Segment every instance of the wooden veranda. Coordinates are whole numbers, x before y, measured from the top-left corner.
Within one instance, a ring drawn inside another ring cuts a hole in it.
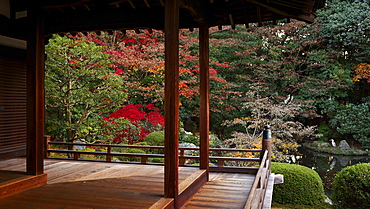
[[[48,169],[48,161],[44,161],[46,145],[44,139],[45,131],[45,100],[44,96],[45,56],[45,42],[51,34],[60,33],[111,30],[147,30],[156,29],[165,31],[165,130],[164,163],[161,183],[163,191],[160,197],[170,201],[165,207],[170,208],[184,207],[191,198],[211,179],[209,161],[209,122],[209,31],[209,27],[218,26],[221,30],[223,25],[230,25],[233,29],[237,23],[247,26],[252,23],[260,25],[265,21],[274,21],[293,18],[311,23],[315,17],[315,11],[324,5],[325,0],[297,0],[293,1],[283,0],[154,0],[57,0],[50,1],[42,0],[1,0],[0,6],[0,159],[7,159],[26,155],[25,162],[15,162],[19,164],[27,175],[19,173],[16,181],[4,171],[4,176],[6,189],[0,190],[13,194],[0,201],[1,203],[17,197],[50,188],[55,184],[47,184],[47,174],[52,175],[52,171]],[[182,187],[182,175],[179,165],[180,159],[178,154],[179,112],[179,65],[178,36],[180,28],[199,28],[200,74],[200,139],[198,175],[187,186]],[[92,194],[89,196],[79,196],[83,202],[94,201],[96,196]],[[31,204],[32,198],[24,196],[22,206]],[[107,199],[123,204],[125,200],[113,198]],[[77,189],[76,183],[69,183],[71,190]],[[267,172],[260,169],[256,175],[258,177]],[[265,160],[260,162],[270,162],[267,153]],[[256,187],[251,193],[260,193]],[[26,190],[42,186],[39,190]],[[255,204],[248,199],[246,205]],[[12,170],[6,166],[1,169]]]
[[[56,159],[49,159],[44,161],[45,171],[48,175],[48,185],[30,190],[10,196],[6,198],[0,199],[0,208],[14,209],[23,208],[25,209],[32,208],[48,209],[59,208],[166,208],[173,200],[170,198],[163,198],[164,191],[163,184],[164,167],[156,165],[145,165],[114,163],[58,160]],[[255,178],[255,174],[241,173],[217,172],[211,172],[209,178],[209,182],[189,201],[182,208],[244,208],[249,194]],[[0,188],[3,184],[3,180],[12,181],[18,181],[24,177],[26,158],[16,158],[14,159],[0,161]],[[198,168],[192,167],[180,167],[179,172],[179,187],[180,191],[185,189],[189,184],[202,173]],[[266,203],[264,208],[268,208]]]

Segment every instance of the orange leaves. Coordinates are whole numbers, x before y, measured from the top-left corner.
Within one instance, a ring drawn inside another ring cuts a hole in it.
[[[179,91],[180,95],[185,96],[187,98],[189,98],[194,95],[197,94],[197,90],[195,89],[191,89],[188,85],[184,83],[180,83],[179,86]]]
[[[370,83],[370,64],[366,63],[359,63],[355,68],[354,73],[354,77],[351,79],[355,82],[359,82],[361,80],[367,80],[368,83]]]

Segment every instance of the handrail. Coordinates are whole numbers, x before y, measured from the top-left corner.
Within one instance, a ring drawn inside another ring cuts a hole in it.
[[[50,153],[61,153],[70,154],[73,160],[81,160],[81,155],[96,155],[105,156],[105,161],[112,163],[113,157],[140,157],[140,164],[150,164],[163,165],[163,163],[149,163],[149,158],[164,158],[164,154],[156,154],[134,153],[128,153],[114,152],[112,148],[127,148],[154,149],[164,149],[164,146],[155,146],[133,145],[107,144],[96,144],[82,143],[60,142],[56,142],[50,141],[50,137],[45,137],[46,141],[45,152],[45,158],[50,158]],[[226,170],[230,168],[230,166],[224,167],[224,163],[228,161],[243,162],[260,162],[260,158],[227,157],[219,156],[210,156],[209,159],[214,162],[217,161],[217,164],[211,167],[217,167],[222,170]],[[51,149],[49,145],[79,146],[84,146],[105,147],[106,150],[96,152],[96,151],[63,150]],[[198,147],[193,148],[191,147],[179,147],[179,166],[194,166],[192,165],[187,165],[185,160],[198,160],[201,158],[197,155],[186,155],[185,152],[187,150],[199,151]],[[210,152],[251,152],[255,153],[257,152],[261,153],[261,149],[246,149],[224,148],[209,148]],[[257,169],[253,167],[243,167],[246,173],[255,173]],[[96,161],[103,161],[101,160],[93,160]]]
[[[265,197],[267,188],[267,184],[268,184],[271,172],[271,166],[272,144],[272,140],[270,126],[265,124],[265,129],[263,132],[262,149],[260,157],[261,161],[260,160],[260,165],[251,189],[246,202],[244,209],[262,209],[264,202]]]
[[[267,187],[268,180],[270,176],[271,172],[271,165],[269,157],[268,159],[269,152],[267,149],[264,154],[259,168],[254,181],[247,200],[244,209],[259,209],[263,207],[263,200],[264,200]]]
[[[160,149],[164,149],[164,146],[158,146],[138,145],[131,145],[111,144],[102,144],[82,143],[63,142],[59,142],[49,141],[48,144],[63,145],[74,145],[89,146],[93,146],[112,147],[131,148],[143,148]],[[246,149],[226,148],[209,148],[210,151],[218,151],[237,152],[261,152],[261,149]],[[200,148],[198,147],[179,147],[179,150],[200,150]]]

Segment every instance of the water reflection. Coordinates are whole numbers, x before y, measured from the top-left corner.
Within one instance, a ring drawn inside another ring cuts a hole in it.
[[[348,166],[354,165],[360,163],[366,163],[370,162],[370,156],[344,156],[321,153],[315,152],[304,148],[300,148],[299,151],[300,154],[296,157],[296,163],[313,169],[318,172],[323,181],[325,190],[327,195],[330,196],[331,194],[331,190],[335,175],[344,168]]]

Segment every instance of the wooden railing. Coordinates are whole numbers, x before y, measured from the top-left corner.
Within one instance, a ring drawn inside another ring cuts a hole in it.
[[[94,161],[100,161],[113,162],[115,157],[128,157],[132,158],[135,157],[140,158],[140,162],[134,162],[134,163],[149,164],[163,165],[163,163],[153,163],[149,161],[150,158],[154,159],[157,158],[159,159],[164,158],[164,154],[129,153],[113,151],[116,149],[137,149],[154,151],[152,150],[164,150],[164,146],[153,146],[131,145],[105,144],[70,143],[64,142],[56,142],[50,141],[50,137],[45,137],[46,141],[45,154],[45,158],[69,159],[72,160],[85,160],[82,155],[91,155],[105,157],[105,160],[91,160]],[[252,166],[254,167],[227,166],[227,162],[254,162],[258,166],[260,162],[260,158],[253,158],[218,156],[221,153],[236,153],[234,152],[244,153],[248,152],[255,153],[260,153],[262,149],[243,149],[221,148],[209,148],[211,155],[209,160],[213,163],[210,167],[211,171],[235,172],[252,173],[256,173],[259,167]],[[179,166],[195,166],[185,163],[189,160],[198,160],[200,159],[199,155],[187,155],[185,154],[187,150],[192,151],[199,151],[199,148],[179,147]],[[100,147],[102,151],[90,151],[70,150],[66,149],[73,146]],[[69,157],[65,158],[59,157],[51,157],[51,153],[55,153],[64,154]],[[122,163],[133,163],[125,161]],[[59,147],[59,149],[55,149],[55,147]],[[54,149],[51,148],[53,144]]]
[[[259,209],[263,208],[266,192],[271,172],[271,148],[272,144],[271,139],[271,132],[269,128],[269,126],[265,126],[265,130],[264,130],[262,143],[261,162],[257,173],[249,194],[245,205],[244,209]]]
[[[267,188],[267,184],[270,176],[271,170],[271,164],[269,159],[268,158],[268,151],[266,150],[264,154],[263,158],[257,173],[251,189],[247,200],[244,209],[259,209],[263,207],[263,203],[264,201]]]

